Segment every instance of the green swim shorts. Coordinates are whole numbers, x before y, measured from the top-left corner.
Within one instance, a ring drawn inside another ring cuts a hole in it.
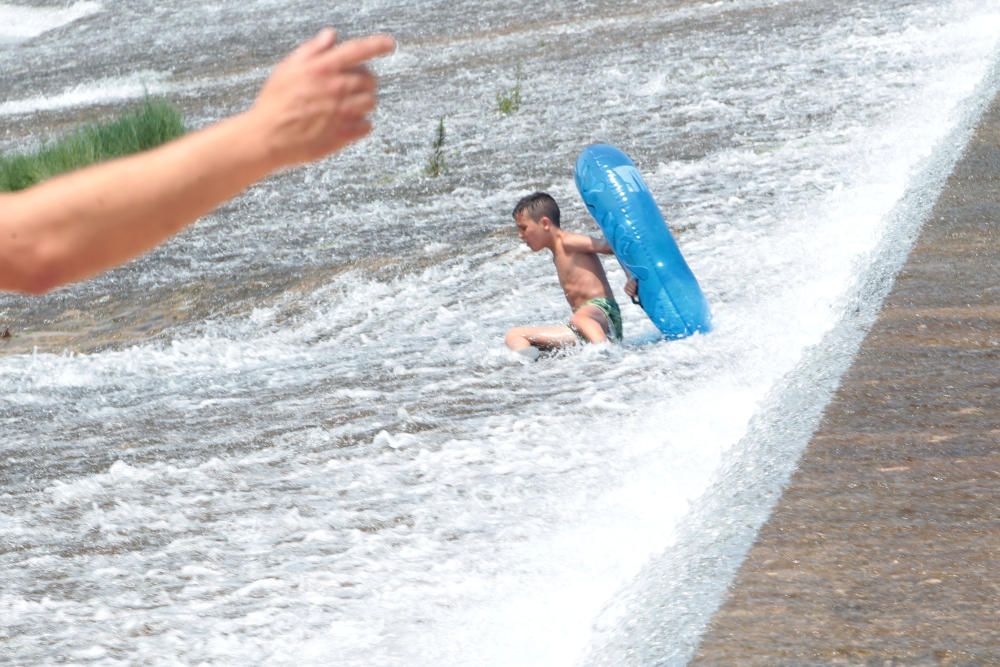
[[[621,341],[622,337],[622,322],[620,310],[617,302],[613,299],[598,297],[589,300],[585,303],[594,305],[602,311],[607,319],[610,329],[609,338],[617,342]],[[587,342],[585,337],[570,323],[569,327],[577,336],[582,342]]]

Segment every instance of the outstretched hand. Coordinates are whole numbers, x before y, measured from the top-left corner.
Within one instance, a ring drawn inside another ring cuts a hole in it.
[[[367,135],[373,129],[368,114],[376,107],[377,79],[365,64],[372,59],[390,53],[395,47],[395,41],[389,35],[373,35],[337,44],[335,32],[326,27],[315,37],[302,45],[276,66],[247,115],[253,117],[274,168],[291,166],[319,159]]]
[[[147,251],[276,169],[319,159],[370,133],[369,114],[375,106],[377,82],[365,63],[394,49],[394,39],[383,34],[337,43],[333,30],[325,29],[282,61],[270,76],[251,109],[150,151],[65,174],[16,194],[0,194],[0,289],[38,294],[67,283],[87,278]]]

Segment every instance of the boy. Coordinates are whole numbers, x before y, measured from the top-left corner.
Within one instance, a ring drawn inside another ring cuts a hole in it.
[[[598,254],[614,254],[610,246],[605,240],[560,230],[560,210],[554,199],[546,193],[537,192],[521,199],[514,208],[513,215],[521,239],[535,252],[547,247],[551,251],[561,286],[574,313],[567,325],[516,327],[507,332],[505,343],[513,351],[526,351],[533,347],[542,350],[548,350],[581,342],[597,343],[609,340],[621,341],[622,329],[620,310],[614,298]]]

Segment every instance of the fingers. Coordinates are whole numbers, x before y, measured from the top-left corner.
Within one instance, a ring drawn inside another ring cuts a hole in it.
[[[376,78],[372,73],[362,66],[358,66],[347,72],[344,72],[336,76],[330,83],[329,92],[335,95],[348,95],[360,93],[374,94],[377,87],[377,82]]]
[[[376,103],[376,99],[374,95],[366,94],[359,94],[348,97],[341,102],[339,110],[342,115],[347,118],[364,116],[374,110]]]
[[[344,126],[339,129],[339,135],[347,144],[358,140],[368,135],[371,131],[373,126],[370,120],[363,119],[356,122]]]
[[[347,41],[340,44],[319,56],[321,58],[320,67],[327,70],[345,70],[353,68],[375,58],[391,53],[395,47],[395,41],[390,35],[379,34]]]
[[[300,45],[296,50],[292,52],[290,59],[307,59],[323,52],[331,48],[334,44],[336,40],[336,31],[329,27],[324,27],[316,36]]]
[[[263,126],[274,164],[290,165],[318,159],[362,138],[372,131],[372,122],[367,116],[376,108],[378,81],[367,65],[368,60],[392,52],[396,43],[389,35],[375,35],[338,43],[333,29],[326,28],[304,43],[276,68],[263,87],[252,110]]]

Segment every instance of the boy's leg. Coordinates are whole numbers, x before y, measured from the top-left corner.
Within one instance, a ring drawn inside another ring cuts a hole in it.
[[[608,338],[609,326],[608,320],[603,310],[592,304],[586,304],[575,312],[571,319],[571,324],[581,336],[591,343],[607,342]]]
[[[526,327],[517,327],[512,329],[507,333],[505,341],[510,350],[519,351],[532,346],[543,350],[547,350],[575,344],[580,340],[567,325],[554,325],[552,326]]]

